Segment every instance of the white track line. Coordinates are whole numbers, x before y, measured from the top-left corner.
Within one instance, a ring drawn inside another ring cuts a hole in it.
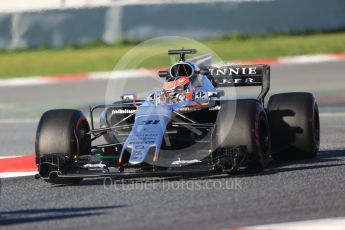
[[[22,177],[27,176],[32,176],[37,174],[39,172],[35,171],[31,171],[33,172],[6,172],[0,173],[0,177],[1,179],[4,178]]]
[[[281,64],[299,64],[316,63],[332,61],[344,59],[342,58],[325,54],[316,54],[314,55],[305,55],[288,57],[284,57],[278,58],[278,63]]]
[[[229,228],[225,230],[281,230],[345,230],[345,217],[340,217],[342,218],[333,218],[321,219],[313,220],[301,221],[284,223],[276,224],[263,225],[247,227],[246,227]]]
[[[38,119],[22,118],[10,118],[8,119],[0,119],[0,123],[5,124],[10,124],[27,123],[38,123],[39,119],[37,118]]]
[[[320,116],[323,117],[332,117],[341,116],[345,116],[345,112],[333,112],[335,113],[327,112],[320,112]]]
[[[137,78],[141,77],[146,76],[152,75],[152,72],[148,70],[142,69],[138,69],[140,70],[126,70],[107,72],[93,72],[89,73],[87,79],[92,80],[106,80],[110,79]]]
[[[0,80],[0,86],[20,86],[29,85],[33,85],[46,84],[44,83],[46,82],[42,81],[42,77],[36,76],[32,76],[30,77],[18,78],[6,79]]]
[[[23,156],[21,155],[12,155],[14,156],[10,155],[12,156],[0,156],[0,159],[13,158]]]

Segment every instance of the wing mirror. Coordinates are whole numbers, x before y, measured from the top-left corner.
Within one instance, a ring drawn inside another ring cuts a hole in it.
[[[164,76],[165,78],[168,77],[170,75],[169,71],[159,71],[158,73],[159,77],[163,78]]]
[[[199,72],[200,76],[201,75],[209,76],[210,74],[210,73],[209,69],[201,69]]]
[[[215,97],[219,98],[223,96],[224,96],[224,90],[218,90],[214,91],[208,92],[208,97]]]
[[[125,102],[131,102],[131,101],[135,102],[137,98],[136,95],[137,94],[125,94],[121,95],[121,100]]]

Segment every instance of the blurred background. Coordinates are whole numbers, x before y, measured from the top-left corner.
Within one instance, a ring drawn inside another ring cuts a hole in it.
[[[14,0],[3,0],[0,5],[0,49],[36,48],[45,47],[62,47],[68,45],[83,45],[97,41],[109,44],[120,41],[139,41],[162,35],[185,36],[196,39],[211,39],[225,37],[235,33],[239,35],[254,35],[272,33],[289,33],[317,31],[333,31],[345,28],[345,17],[344,13],[345,3],[341,0],[331,0],[327,1],[317,0],[217,0],[210,1],[200,0],[190,0],[186,1],[178,0],[151,0],[147,1],[133,0],[30,0],[26,1]]]
[[[0,78],[37,75],[54,75],[98,71],[111,70],[122,55],[142,41],[159,36],[179,36],[197,40],[209,47],[220,57],[227,61],[239,59],[271,58],[294,55],[336,52],[344,51],[345,2],[341,0],[308,0],[217,0],[210,1],[202,0],[88,0],[3,0],[0,4]],[[162,55],[153,60],[142,63],[143,67],[161,66],[169,60]]]
[[[14,0],[12,1],[5,1],[1,4],[0,8],[2,12],[16,12],[21,11],[40,10],[55,9],[71,7],[76,7],[76,8],[92,6],[108,5],[117,0],[48,0],[50,1],[42,0],[34,0],[28,1]]]

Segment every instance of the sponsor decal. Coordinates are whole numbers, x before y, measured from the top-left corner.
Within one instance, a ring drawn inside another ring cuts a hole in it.
[[[219,105],[212,107],[209,108],[210,111],[216,111],[221,109],[221,106]]]
[[[218,87],[222,87],[233,86],[233,87],[240,86],[260,86],[263,84],[263,80],[261,76],[243,77],[245,76],[240,77],[230,76],[218,76],[220,77],[215,77],[215,80],[218,86]]]
[[[204,90],[200,90],[196,92],[195,95],[195,99],[207,99],[208,97],[207,92],[203,91]]]
[[[108,166],[105,164],[100,163],[98,164],[87,164],[83,165],[84,168],[93,169],[93,168],[97,169],[100,168],[105,168]]]
[[[253,66],[251,67],[229,67],[211,68],[209,70],[211,75],[214,76],[226,76],[243,75],[254,75],[261,74],[260,71],[258,71],[257,67]]]
[[[199,163],[203,162],[197,159],[189,160],[183,160],[179,159],[177,160],[172,162],[171,164],[174,165],[185,165]]]
[[[260,82],[254,82],[254,79],[252,78],[239,78],[225,77],[221,77],[218,79],[216,79],[217,84],[221,86],[222,85],[229,85],[234,84],[232,85],[243,84],[249,85],[251,84],[262,83]]]
[[[227,67],[213,68],[209,69],[210,73],[215,79],[215,80],[219,87],[226,87],[247,86],[257,86],[262,85],[262,77],[264,69],[260,67],[254,66],[225,66]]]
[[[161,121],[159,120],[143,120],[137,125],[155,125],[159,123]]]
[[[129,142],[129,146],[132,145],[136,145],[140,144],[151,145],[156,143],[153,141],[132,141],[134,142]]]
[[[116,110],[112,110],[112,114],[128,114],[133,113],[137,110],[133,109],[114,109]]]
[[[183,107],[179,108],[175,111],[188,111],[186,112],[191,111],[195,111],[200,110],[200,108],[186,107]],[[219,110],[220,110],[220,106],[213,106],[211,107],[206,108],[210,111]]]
[[[131,159],[134,160],[139,160],[143,157],[145,153],[144,148],[145,150],[145,145],[136,145],[133,147],[133,151],[131,153]]]

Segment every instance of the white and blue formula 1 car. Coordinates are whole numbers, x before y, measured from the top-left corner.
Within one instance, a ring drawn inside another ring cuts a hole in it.
[[[161,89],[151,91],[145,100],[136,100],[135,94],[124,94],[122,100],[109,105],[90,106],[91,126],[81,111],[69,109],[49,110],[42,115],[37,129],[36,142],[36,161],[39,172],[39,177],[50,183],[76,183],[85,178],[112,177],[121,178],[214,174],[221,173],[252,172],[257,173],[264,170],[270,157],[276,160],[310,159],[315,157],[319,149],[320,131],[318,107],[312,94],[304,92],[284,93],[272,95],[265,106],[264,100],[270,88],[270,67],[266,65],[236,65],[217,68],[210,66],[210,56],[202,56],[186,60],[185,56],[197,53],[195,49],[168,50],[169,55],[179,55],[180,59],[167,70],[158,72],[159,77],[166,78]],[[255,99],[224,99],[224,89],[231,87],[253,87],[260,87],[261,91]],[[101,111],[100,127],[94,128],[94,114],[96,110]],[[104,136],[105,144],[94,144],[95,140]]]

